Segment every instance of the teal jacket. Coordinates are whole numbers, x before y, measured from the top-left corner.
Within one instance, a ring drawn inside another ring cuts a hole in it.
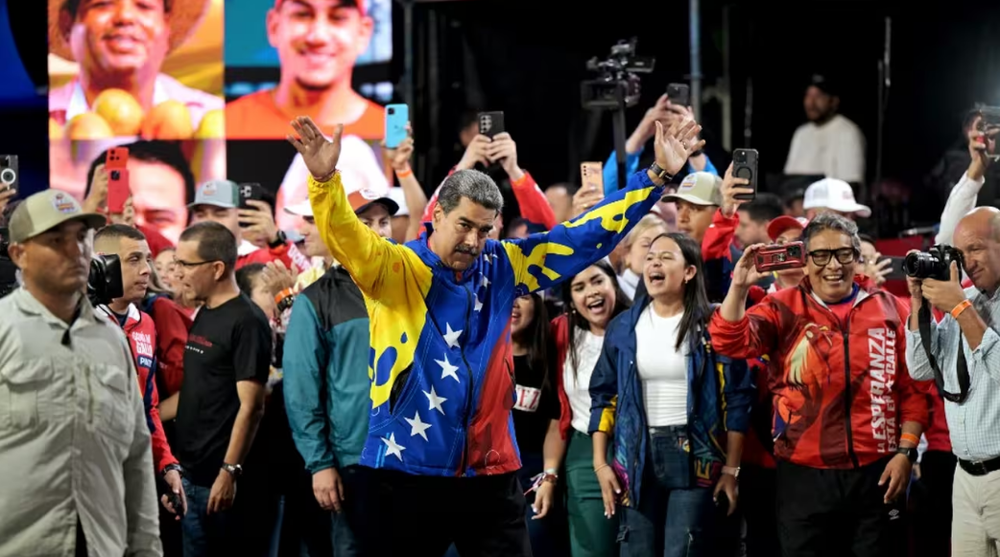
[[[369,321],[363,296],[346,271],[338,265],[298,295],[293,306],[284,344],[283,365],[284,398],[293,439],[310,473],[333,467],[344,467],[358,464],[368,431],[368,415],[370,408],[368,366],[369,340]]]

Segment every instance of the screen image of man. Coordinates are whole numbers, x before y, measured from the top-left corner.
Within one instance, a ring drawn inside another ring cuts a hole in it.
[[[184,139],[192,137],[207,112],[223,108],[223,100],[219,97],[185,85],[162,71],[166,57],[191,37],[211,5],[211,0],[48,0],[49,52],[62,60],[79,63],[79,73],[68,83],[57,87],[58,76],[53,72],[49,96],[50,134],[55,137],[65,125],[65,132],[70,139],[95,139],[100,137],[141,135],[151,139]]]
[[[289,120],[300,115],[309,115],[328,134],[336,124],[345,124],[345,134],[359,136],[365,139],[381,139],[384,132],[384,114],[381,106],[364,98],[351,88],[354,65],[358,57],[367,49],[373,33],[374,22],[366,10],[367,0],[275,0],[274,7],[267,12],[266,21],[268,40],[277,51],[281,67],[280,81],[276,88],[259,91],[226,104],[226,134],[228,139],[281,139],[286,138]]]

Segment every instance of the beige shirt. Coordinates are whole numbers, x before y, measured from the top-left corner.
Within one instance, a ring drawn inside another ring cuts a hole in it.
[[[81,523],[91,556],[162,555],[150,439],[134,368],[123,333],[85,303],[72,327],[53,315],[23,288],[0,300],[0,556],[74,556],[78,518]]]

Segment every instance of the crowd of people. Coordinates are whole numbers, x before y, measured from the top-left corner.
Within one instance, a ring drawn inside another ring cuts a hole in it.
[[[968,167],[950,193],[937,238],[946,274],[909,273],[907,297],[886,289],[892,267],[854,222],[873,211],[856,201],[852,185],[865,171],[856,127],[837,113],[837,99],[826,80],[814,79],[804,101],[810,122],[796,134],[789,163],[795,173],[827,176],[783,199],[712,165],[691,110],[660,97],[628,140],[627,182],[621,185],[608,163],[604,189],[556,184],[543,191],[521,166],[514,136],[463,130],[465,153],[429,199],[410,168],[413,136],[386,154],[401,185],[388,195],[346,188],[339,171],[342,125],[329,137],[307,116],[291,121],[287,136],[309,170],[308,201],[282,209],[303,222],[295,232],[276,226],[273,199],[242,201],[237,183],[215,180],[199,185],[191,198],[190,223],[173,246],[143,232],[128,201],[122,213],[108,212],[108,171],[95,159],[83,204],[55,189],[10,202],[3,214],[21,286],[0,301],[0,555],[328,555],[777,556],[994,555],[999,543],[1000,440],[993,432],[1000,407],[990,392],[1000,372],[997,289],[1000,284],[1000,209],[976,206],[999,131],[974,122],[967,131]],[[803,242],[804,264],[771,272],[757,271],[757,255],[763,247]],[[119,261],[122,291],[104,300],[90,270],[94,256]],[[503,223],[506,199],[496,181],[507,181],[522,216]],[[651,142],[652,162],[638,168]]]

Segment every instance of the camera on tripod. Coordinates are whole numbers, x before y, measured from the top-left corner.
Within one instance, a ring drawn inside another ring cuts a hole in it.
[[[932,279],[942,281],[948,281],[951,277],[950,266],[953,261],[958,263],[958,268],[962,269],[964,261],[961,251],[949,245],[941,244],[930,247],[927,252],[910,253],[905,257],[903,267],[907,276],[919,279]]]
[[[119,257],[115,254],[94,254],[91,260],[87,288],[88,297],[93,306],[105,305],[117,298],[121,298],[124,294],[122,271]]]
[[[632,107],[639,101],[641,91],[639,73],[652,73],[655,63],[655,58],[636,56],[637,38],[628,41],[622,40],[612,47],[610,55],[606,60],[600,61],[595,57],[587,62],[588,71],[601,73],[599,78],[583,81],[581,90],[583,107],[589,109],[615,109],[621,106]]]

